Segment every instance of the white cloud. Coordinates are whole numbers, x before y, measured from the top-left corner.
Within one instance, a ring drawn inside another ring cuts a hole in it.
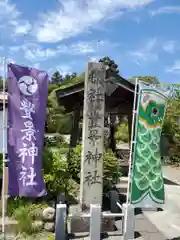
[[[10,33],[9,36],[18,36],[26,34],[30,31],[31,27],[30,23],[28,21],[21,19],[21,12],[17,9],[16,5],[11,3],[7,0],[0,0],[0,23],[1,29],[7,32],[9,30]],[[6,29],[9,28],[8,30]]]
[[[71,46],[74,53],[83,53],[81,54],[88,53],[93,53],[95,51],[96,47],[93,43],[79,42],[81,43],[74,44]],[[97,47],[98,49],[98,45],[97,43]]]
[[[38,45],[33,43],[28,43],[30,44],[27,44],[23,46],[22,45],[22,49],[24,52],[24,57],[28,60],[37,62],[37,60],[40,61],[42,61],[55,56],[57,55],[56,49],[44,48],[42,48],[42,47]]]
[[[22,46],[13,46],[9,47],[10,52],[15,53],[21,50]]]
[[[41,15],[39,21],[35,25],[34,33],[38,41],[43,42],[57,42],[70,37],[75,36],[86,30],[91,27],[93,27],[101,21],[103,21],[109,18],[109,16],[113,17],[114,12],[116,13],[124,10],[125,9],[131,9],[143,6],[149,4],[154,0],[92,0],[87,0],[83,2],[79,0],[62,0],[58,10],[49,12],[49,13]]]
[[[95,41],[85,42],[82,41],[69,45],[70,46],[60,45],[58,47],[59,52],[68,54],[77,55],[82,55],[93,54],[93,53],[102,51],[108,47],[109,49],[115,47],[120,44],[112,43],[108,42],[110,41],[103,40],[105,41],[93,40]]]
[[[14,26],[14,35],[20,36],[21,35],[26,35],[29,31],[30,33],[31,28],[32,28],[31,24],[27,21],[22,21],[18,20],[20,21],[11,21],[12,26]]]
[[[35,43],[30,42],[20,46],[14,46],[10,47],[10,52],[13,54],[17,52],[21,51],[26,59],[32,61],[32,62],[43,61],[47,60],[47,59],[55,57],[61,54],[68,55],[86,55],[90,57],[92,54],[96,53],[103,52],[106,48],[108,45],[108,49],[113,49],[112,48],[117,46],[119,44],[111,43],[111,44],[107,41],[92,41],[90,42],[78,42],[70,45],[66,45],[62,44],[57,46],[53,48],[45,48]]]
[[[30,42],[28,43],[23,44],[25,45],[12,46],[9,48],[10,52],[10,56],[12,53],[12,55],[18,52],[19,53],[24,55],[24,58],[30,61],[34,62],[47,60],[49,58],[54,57],[58,54],[57,53],[56,49],[50,48],[44,48],[35,43],[30,43]]]
[[[0,20],[4,20],[4,21],[16,19],[20,16],[20,12],[17,9],[15,4],[8,3],[10,2],[6,0],[0,0]]]
[[[7,65],[7,63],[15,63],[15,60],[11,58],[8,58],[8,62],[7,60],[4,56],[0,56],[0,76],[4,78],[5,78],[6,74],[7,75],[6,71]]]
[[[164,51],[171,54],[176,53],[174,52],[180,49],[177,42],[175,41],[171,41],[173,40],[166,42],[165,42],[162,47]]]
[[[180,60],[176,60],[172,66],[166,69],[166,73],[167,72],[177,73],[180,74]]]
[[[96,62],[100,61],[98,60],[101,59],[101,57],[99,56],[93,56],[89,58],[88,61]]]
[[[40,69],[40,63],[35,63],[33,66],[34,68],[39,69]]]
[[[59,65],[54,68],[49,69],[48,74],[49,72],[50,77],[55,71],[59,71],[63,77],[64,76],[67,74],[72,74],[72,68],[71,63],[68,65]]]
[[[175,14],[173,13],[179,14],[180,12],[180,6],[165,6],[161,7],[154,11],[153,11],[149,13],[153,16],[161,14]]]
[[[138,65],[140,65],[145,62],[154,61],[158,60],[158,55],[155,51],[156,43],[157,45],[157,41],[154,37],[153,39],[149,39],[142,47],[129,53],[133,58],[132,60]]]

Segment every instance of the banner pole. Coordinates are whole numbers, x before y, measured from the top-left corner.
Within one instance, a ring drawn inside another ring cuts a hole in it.
[[[5,137],[6,123],[7,125],[6,120],[5,114],[6,108],[5,88],[6,74],[6,59],[5,57],[3,61],[4,71],[3,88],[3,123],[2,130],[3,128],[2,141],[2,146],[3,164],[3,169],[2,186],[2,232],[5,238],[5,217],[6,199],[6,195],[5,197],[6,192],[5,187],[6,189],[6,157],[5,140],[6,140]]]
[[[134,135],[135,121],[137,113],[136,104],[138,89],[138,80],[136,77],[135,81],[135,85],[134,98],[132,116],[131,134],[130,151],[129,156],[129,160],[128,177],[128,182],[127,191],[126,204],[126,208],[124,220],[125,231],[126,233],[127,227],[127,219],[128,209],[128,205],[130,201],[130,189],[132,173],[132,157],[134,142]]]

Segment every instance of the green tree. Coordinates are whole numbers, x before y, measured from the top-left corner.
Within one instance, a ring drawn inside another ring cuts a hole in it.
[[[102,62],[109,67],[112,71],[117,73],[118,75],[119,73],[118,65],[115,63],[116,62],[107,56],[99,60],[99,62]]]
[[[68,164],[64,154],[60,151],[61,145],[59,145],[59,150],[55,151],[48,147],[45,147],[43,153],[43,169],[44,177],[47,189],[48,192],[55,196],[61,192],[65,193],[67,197],[71,194],[74,198],[75,197],[78,191],[77,191],[79,187],[74,181],[71,176],[68,169]]]
[[[54,92],[53,92],[49,95],[47,103],[47,107],[46,126],[46,132],[49,133],[60,133],[62,134],[69,133],[71,129],[72,119],[71,115],[66,114],[64,109],[61,105],[60,107],[56,99],[56,97]]]
[[[71,74],[71,78],[72,80],[77,77],[77,73],[75,72]]]
[[[57,71],[52,75],[51,82],[53,84],[61,84],[63,80],[63,76],[61,75],[59,71]]]
[[[163,126],[163,134],[168,137],[171,147],[169,152],[170,156],[170,162],[173,163],[180,163],[180,97],[177,99],[169,99],[168,102],[167,106],[166,113]]]
[[[57,84],[49,83],[48,88],[48,94],[51,94],[51,92],[59,87],[59,85]]]
[[[171,84],[170,87],[172,93],[171,97],[176,100],[178,101],[180,98],[180,84]]]
[[[139,81],[141,81],[151,84],[160,84],[160,83],[157,77],[155,76],[133,76],[133,77],[128,79],[130,82],[135,83],[135,81],[136,77]]]
[[[180,151],[180,97],[179,100],[169,99],[167,107],[166,114],[164,122],[164,127],[163,129],[164,133],[168,134],[173,136],[173,139]]]
[[[4,81],[2,77],[0,75],[0,91],[3,91],[3,87]],[[5,90],[7,93],[7,80],[5,80]]]
[[[66,74],[64,77],[63,85],[64,84],[68,83],[72,80],[72,76],[70,74]]]

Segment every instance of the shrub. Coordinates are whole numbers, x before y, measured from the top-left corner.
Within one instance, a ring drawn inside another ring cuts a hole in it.
[[[6,211],[6,215],[9,217],[11,217],[15,218],[16,214],[20,211],[18,210],[24,208],[28,209],[28,212],[30,216],[31,216],[33,220],[40,220],[42,216],[42,212],[44,208],[48,207],[48,204],[44,203],[37,204],[33,204],[28,200],[24,198],[18,197],[11,197],[7,199]],[[3,214],[1,213],[2,209],[0,209],[0,215]]]
[[[42,213],[44,209],[48,207],[48,204],[44,203],[40,204],[30,204],[28,205],[29,213],[33,220],[42,220]]]
[[[0,153],[0,174],[2,174],[3,168],[3,155],[4,154]]]
[[[29,210],[27,206],[26,207],[23,206],[19,207],[19,208],[15,210],[14,215],[14,216],[18,223],[17,227],[17,231],[20,233],[25,233],[29,235],[33,233],[34,233],[33,223],[33,219],[31,215],[29,214]]]
[[[50,234],[48,237],[48,240],[55,240],[55,238],[54,234]]]
[[[122,124],[120,124],[120,126],[118,128],[115,136],[117,140],[118,141],[127,142],[125,143],[129,142],[129,137],[128,128],[128,124],[124,123]]]
[[[17,197],[13,198],[15,197],[11,197],[7,199],[6,210],[7,217],[8,216],[10,217],[15,213],[13,212],[21,206],[25,206],[24,207],[28,206],[28,204],[27,200],[26,200],[23,198]],[[0,207],[0,215],[2,214],[2,210]]]
[[[121,167],[120,167],[116,157],[115,156],[113,152],[109,150],[104,153],[104,164],[103,181],[104,189],[105,193],[107,191],[118,182],[120,177],[121,177],[122,173],[121,172]]]
[[[78,145],[71,151],[69,161],[70,162],[69,166],[69,170],[75,180],[76,179],[80,184],[80,176],[81,160],[81,151],[82,149],[81,145]]]
[[[45,149],[43,163],[44,179],[46,183],[47,191],[53,195],[54,196],[56,196],[61,192],[65,193],[67,196],[72,192],[75,187],[73,183],[73,181],[69,172],[67,160],[66,159],[62,153],[62,149],[59,151],[53,151],[50,149]]]
[[[40,232],[42,229],[42,225],[37,224],[33,224],[34,220],[42,220],[42,213],[43,209],[47,207],[47,204],[30,204],[30,203],[25,206],[20,206],[14,210],[13,215],[14,219],[17,220],[18,223],[17,230],[19,233],[24,233],[30,235],[34,233]]]
[[[67,143],[62,135],[58,134],[49,134],[51,135],[46,135],[45,138],[45,146],[48,147],[55,147],[62,146],[60,147],[64,146],[62,147],[68,147],[68,143]]]
[[[163,126],[163,134],[167,135],[172,146],[172,149],[168,152],[170,152],[170,160],[171,164],[179,163],[180,161],[180,153],[179,155],[180,149],[180,126],[179,122],[180,110],[180,98],[175,100],[174,99],[170,99],[168,102],[165,118]]]

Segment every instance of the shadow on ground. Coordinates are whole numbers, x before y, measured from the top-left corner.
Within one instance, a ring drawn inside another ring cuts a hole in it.
[[[122,238],[122,234],[118,233],[108,233],[104,232],[106,233],[101,233],[100,239],[102,240],[103,239],[108,239],[108,238],[112,239],[112,237],[117,237],[119,240],[121,236]],[[89,234],[81,234],[77,236],[78,235],[73,234],[69,234],[69,237],[68,235],[67,240],[80,239],[80,240],[85,239],[89,237]],[[142,236],[137,232],[135,232],[135,239],[136,239]]]
[[[164,178],[164,184],[169,185],[175,185],[177,186],[180,185],[168,179]]]

